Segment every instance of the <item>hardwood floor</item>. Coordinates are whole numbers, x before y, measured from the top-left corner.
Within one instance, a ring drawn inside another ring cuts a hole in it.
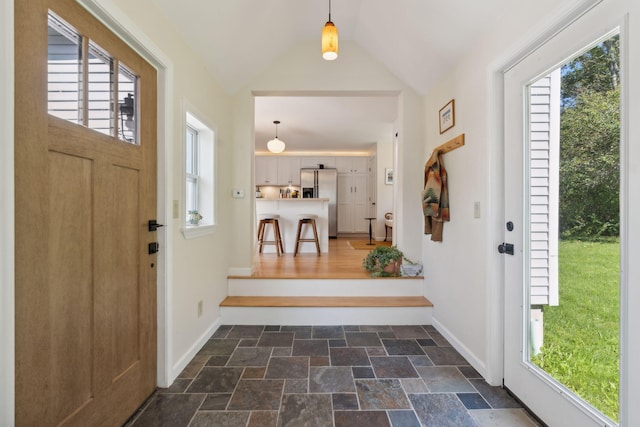
[[[363,249],[355,249],[348,243],[355,238],[329,239],[329,252],[318,256],[315,252],[298,254],[295,258],[290,252],[279,257],[274,253],[260,254],[256,252],[254,260],[254,273],[250,276],[228,276],[229,295],[220,305],[226,324],[271,324],[275,325],[320,324],[332,325],[341,322],[360,324],[430,324],[432,303],[424,297],[424,277],[372,277],[362,266],[362,261],[370,251]],[[366,240],[362,236],[354,240]]]
[[[315,253],[299,253],[295,258],[291,252],[279,257],[275,254],[256,254],[254,262],[254,272],[252,278],[302,278],[351,279],[367,279],[371,278],[368,272],[361,267],[362,261],[370,251],[358,249],[353,249],[348,243],[350,238],[329,239],[329,252],[319,256]],[[365,237],[357,237],[356,240],[365,240]],[[234,279],[239,276],[229,276]]]

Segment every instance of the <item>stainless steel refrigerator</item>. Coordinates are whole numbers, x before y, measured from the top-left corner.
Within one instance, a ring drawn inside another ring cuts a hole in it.
[[[328,221],[329,229],[328,234],[330,238],[337,238],[337,169],[327,168],[301,168],[301,186],[303,198],[329,198],[328,215]]]

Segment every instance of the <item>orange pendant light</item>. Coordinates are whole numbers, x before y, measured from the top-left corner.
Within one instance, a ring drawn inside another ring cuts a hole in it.
[[[338,31],[334,24],[331,20],[331,1],[329,0],[329,19],[326,23],[322,30],[322,55],[325,60],[335,60],[338,55]]]

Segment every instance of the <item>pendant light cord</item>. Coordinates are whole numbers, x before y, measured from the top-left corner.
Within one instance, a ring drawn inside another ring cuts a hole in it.
[[[331,0],[329,0],[329,21],[331,21]]]

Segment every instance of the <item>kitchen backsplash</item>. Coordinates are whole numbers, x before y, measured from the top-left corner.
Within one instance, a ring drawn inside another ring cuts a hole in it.
[[[299,197],[301,197],[300,192],[300,186],[257,186],[260,191],[262,198],[280,198],[280,191],[282,190],[285,195],[288,189],[290,194],[296,191],[298,192]]]

